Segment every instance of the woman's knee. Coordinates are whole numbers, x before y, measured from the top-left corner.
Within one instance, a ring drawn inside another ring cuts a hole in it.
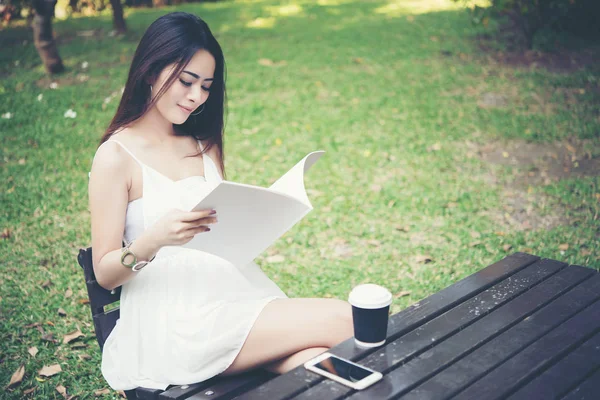
[[[332,347],[347,339],[353,335],[353,325],[351,305],[347,302],[339,299],[310,299],[312,305],[312,309],[314,313],[314,323],[321,325],[319,331],[323,337],[325,346]],[[310,347],[318,347],[319,343],[312,343]]]
[[[352,310],[351,306],[348,302],[341,300],[333,300],[337,303],[332,317],[335,321],[334,326],[335,329],[338,333],[341,339],[338,343],[353,336],[353,323]]]
[[[235,371],[279,359],[309,348],[318,347],[332,347],[353,336],[351,305],[347,302],[336,299],[283,299],[270,302],[265,308],[256,321],[229,372]]]

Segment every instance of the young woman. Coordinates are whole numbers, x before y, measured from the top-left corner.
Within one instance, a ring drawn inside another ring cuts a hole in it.
[[[351,308],[347,302],[334,299],[290,299],[254,264],[234,265],[207,253],[180,247],[218,222],[218,216],[211,210],[187,212],[196,201],[223,179],[223,119],[225,104],[225,65],[222,51],[205,22],[191,14],[176,12],[157,19],[144,34],[135,53],[121,101],[95,155],[89,183],[94,270],[99,284],[109,290],[122,285],[120,318],[103,347],[102,372],[111,387],[124,390],[140,387],[164,389],[171,384],[187,384],[205,380],[219,374],[235,374],[258,366],[281,374],[352,336]]]

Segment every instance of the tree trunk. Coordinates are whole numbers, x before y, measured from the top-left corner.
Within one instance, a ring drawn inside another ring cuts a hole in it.
[[[61,59],[53,36],[52,25],[52,18],[54,15],[55,0],[34,0],[33,5],[35,12],[32,27],[33,25],[34,44],[44,64],[47,71],[51,74],[57,74],[63,72],[65,69]]]
[[[111,5],[113,10],[113,26],[117,33],[121,34],[126,33],[127,29],[123,14],[123,9],[121,4],[121,0],[110,0]]]
[[[80,12],[79,1],[80,0],[69,0],[69,4],[73,12]]]

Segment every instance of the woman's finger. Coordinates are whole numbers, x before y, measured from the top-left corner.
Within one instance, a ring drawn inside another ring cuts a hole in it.
[[[199,227],[194,230],[195,234],[206,232],[210,231],[211,229],[210,228],[205,226],[200,226],[202,227]]]
[[[204,217],[206,218],[201,218],[197,220],[191,221],[188,223],[191,229],[192,228],[202,225],[208,225],[217,223],[218,220],[217,217]]]
[[[185,244],[192,240],[196,234],[207,232],[211,229],[205,226],[201,226],[196,228],[187,230],[181,240],[180,244]]]
[[[186,222],[191,222],[199,220],[203,218],[206,218],[212,215],[216,214],[216,211],[211,209],[206,209],[208,210],[192,211],[183,213],[182,218],[181,216],[181,221]]]

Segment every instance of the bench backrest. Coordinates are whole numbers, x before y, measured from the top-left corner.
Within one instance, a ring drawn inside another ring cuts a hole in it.
[[[85,279],[90,305],[97,340],[102,350],[104,343],[118,320],[120,313],[118,307],[113,308],[106,312],[104,308],[120,300],[121,286],[111,292],[101,287],[96,280],[93,269],[92,252],[91,247],[84,249],[80,249],[78,256],[78,262],[84,272]]]

